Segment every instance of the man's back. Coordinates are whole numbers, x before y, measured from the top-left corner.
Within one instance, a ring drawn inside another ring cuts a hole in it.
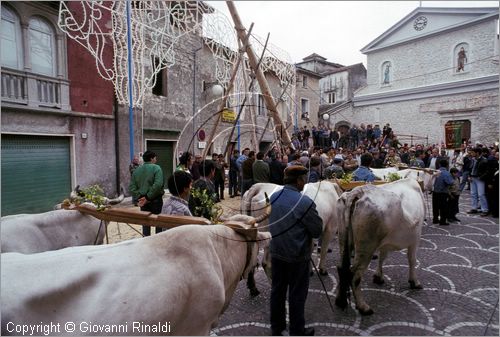
[[[248,158],[243,162],[241,166],[242,174],[242,178],[245,179],[253,179],[253,164],[255,160],[252,158]]]
[[[270,168],[270,182],[276,184],[283,185],[284,170],[287,166],[275,158],[274,160],[272,160],[269,166]]]
[[[164,190],[163,187],[164,183],[163,178],[163,173],[160,166],[153,164],[149,162],[146,162],[135,170],[133,173],[130,184],[129,189],[132,194],[137,197],[143,196],[147,196],[147,199],[151,200],[155,199],[164,194]]]
[[[290,185],[286,185],[283,189],[272,194],[270,200],[272,206],[272,210],[269,219],[270,226],[269,228],[273,238],[270,245],[270,250],[272,256],[288,262],[296,262],[308,260],[311,254],[311,242],[312,238],[317,238],[321,235],[323,223],[317,212],[315,203],[308,197],[302,194],[294,187]]]
[[[253,178],[255,183],[266,183],[270,182],[270,169],[268,164],[262,160],[256,160],[253,164],[252,171],[253,169]]]

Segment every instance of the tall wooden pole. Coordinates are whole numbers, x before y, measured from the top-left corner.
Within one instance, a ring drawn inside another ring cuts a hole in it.
[[[250,105],[248,110],[249,110],[250,115],[252,123],[252,137],[254,148],[254,149],[258,149],[258,146],[256,134],[256,119],[254,107],[253,105]],[[246,98],[250,89],[247,82],[247,72],[246,65],[247,64],[243,63],[243,78],[245,90],[245,96]],[[243,47],[240,40],[238,40],[239,45],[240,49],[243,49]]]
[[[245,46],[251,68],[254,71],[266,103],[267,108],[273,119],[275,126],[276,134],[278,134],[285,146],[291,146],[291,140],[289,135],[283,124],[281,119],[276,109],[276,104],[273,98],[268,84],[264,74],[261,68],[257,67],[258,61],[254,51],[249,42]],[[244,41],[247,35],[244,27],[237,12],[235,5],[232,1],[226,1],[226,2],[234,23],[238,38],[242,41]]]

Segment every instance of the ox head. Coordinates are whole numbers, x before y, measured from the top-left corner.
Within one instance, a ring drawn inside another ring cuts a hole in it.
[[[221,220],[225,223],[229,221],[234,221],[241,222],[247,225],[255,226],[255,227],[260,223],[265,220],[270,216],[271,212],[271,207],[267,193],[265,193],[266,202],[266,206],[263,214],[257,217],[253,217],[249,215],[241,214],[236,214],[232,216],[228,217],[221,216],[220,219]]]
[[[419,183],[422,189],[422,193],[426,191],[431,192],[433,189],[434,183],[436,178],[440,175],[440,171],[438,170],[426,169],[422,169],[422,170],[418,172],[418,177],[417,181],[419,181]]]
[[[120,203],[124,200],[124,191],[123,186],[120,186],[120,192],[121,192],[119,196],[115,198],[109,198],[105,196],[99,196],[99,201],[100,205],[96,205],[92,200],[88,200],[85,193],[80,189],[80,185],[77,185],[73,191],[71,191],[69,198],[64,200],[62,203],[55,205],[54,209],[56,210],[64,208],[70,208],[72,204],[76,205],[84,203],[84,202],[97,208],[98,206],[103,207]]]

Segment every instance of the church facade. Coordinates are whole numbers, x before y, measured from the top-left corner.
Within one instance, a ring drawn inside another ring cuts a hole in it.
[[[465,142],[491,144],[498,140],[499,120],[499,81],[498,8],[427,8],[419,7],[360,50],[367,55],[367,85],[355,93],[351,104],[331,114],[330,121],[331,126],[347,117],[353,124],[384,124],[389,123],[402,143],[445,144],[447,148],[456,148]]]

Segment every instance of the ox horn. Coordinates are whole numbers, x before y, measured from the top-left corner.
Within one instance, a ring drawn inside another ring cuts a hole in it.
[[[70,192],[70,195],[69,200],[72,202],[81,198],[85,196],[83,192],[80,189],[80,185],[77,185],[74,190]]]
[[[106,197],[104,199],[104,203],[107,205],[112,205],[120,203],[124,200],[124,193],[123,188],[124,187],[120,186],[120,190],[121,194],[116,198],[111,199]]]
[[[266,204],[265,213],[260,216],[255,218],[255,223],[259,223],[263,221],[269,217],[271,213],[271,209],[272,209],[267,193],[265,191]]]

